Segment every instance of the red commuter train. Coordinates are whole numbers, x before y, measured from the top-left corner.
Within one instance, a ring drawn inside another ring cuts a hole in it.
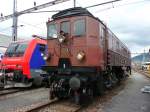
[[[47,41],[42,39],[36,38],[34,38],[34,39],[26,41],[20,41],[11,43],[7,49],[1,62],[1,68],[2,76],[0,77],[1,79],[1,83],[3,83],[5,88],[10,87],[29,87],[33,85],[33,84],[37,86],[41,85],[42,81],[42,77],[40,75],[42,71],[41,68],[41,66],[46,64],[44,59],[43,58],[43,54],[45,54],[46,46]]]
[[[43,67],[43,71],[44,70],[49,74],[50,90],[50,99],[55,97],[60,98],[68,97],[72,96],[77,103],[84,103],[81,101],[85,101],[93,97],[93,95],[99,95],[103,94],[104,88],[111,87],[117,83],[126,76],[125,72],[131,72],[131,57],[129,49],[114,35],[102,21],[92,15],[87,9],[79,7],[75,7],[77,8],[72,8],[61,11],[56,14],[52,16],[52,20],[47,22],[47,32],[48,56],[49,60],[47,60],[47,65]]]

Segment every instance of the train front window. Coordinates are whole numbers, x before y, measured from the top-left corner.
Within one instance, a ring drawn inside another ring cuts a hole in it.
[[[27,47],[27,44],[26,43],[22,43],[21,45],[20,43],[16,50],[16,54],[21,55],[23,55]]]
[[[56,24],[52,24],[48,25],[48,38],[57,38],[57,28]]]
[[[85,20],[81,19],[82,20],[78,20],[74,22],[74,36],[81,36],[85,35],[85,28],[86,30],[85,24]]]
[[[18,46],[18,44],[16,43],[12,43],[14,44],[10,44],[5,53],[5,56],[11,56],[9,57],[13,56],[13,55],[15,52]]]
[[[70,31],[70,25],[68,21],[64,21],[66,22],[62,22],[61,25],[61,31],[63,31],[65,33],[69,33]]]
[[[27,44],[25,43],[20,43],[22,44],[16,43],[12,43],[14,44],[10,44],[10,45],[6,51],[5,56],[12,57],[16,57],[23,56],[24,53],[27,47]]]

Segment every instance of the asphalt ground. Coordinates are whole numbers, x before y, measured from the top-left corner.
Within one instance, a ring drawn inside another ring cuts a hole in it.
[[[126,81],[126,85],[124,89],[121,91],[119,93],[106,103],[104,105],[103,109],[101,109],[97,112],[150,112],[150,94],[148,93],[142,93],[140,89],[147,85],[150,85],[150,79],[143,75],[142,74],[133,72],[130,78]]]
[[[19,94],[15,96],[7,98],[5,98],[1,100],[0,101],[0,112],[10,112],[12,110],[19,109],[17,108],[22,108],[28,106],[29,106],[35,103],[40,102],[47,100],[48,100],[49,94],[48,95],[49,91],[49,90],[45,88],[40,89],[34,90],[31,92],[27,92],[23,94]]]

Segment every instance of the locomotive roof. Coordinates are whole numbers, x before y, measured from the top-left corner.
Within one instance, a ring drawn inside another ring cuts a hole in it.
[[[57,13],[52,16],[52,19],[56,19],[54,20],[59,19],[70,17],[77,16],[88,16],[93,18],[97,20],[103,24],[105,26],[106,26],[100,19],[96,17],[92,14],[85,8],[79,7],[74,7],[76,8],[71,8],[63,10]]]
[[[77,16],[88,16],[92,17],[96,19],[86,8],[78,7],[74,7],[76,8],[71,8],[64,10],[61,11],[52,16],[52,19],[59,19],[68,17]]]
[[[52,19],[57,20],[55,19],[60,19],[69,17],[78,16],[88,16],[93,18],[97,20],[106,27],[107,27],[109,31],[111,31],[112,34],[115,35],[101,20],[93,15],[85,8],[79,7],[74,7],[76,8],[71,8],[63,10],[57,13],[52,16]],[[120,41],[126,48],[127,49],[128,49],[128,52],[129,50],[126,45]],[[114,37],[118,39],[116,36]]]

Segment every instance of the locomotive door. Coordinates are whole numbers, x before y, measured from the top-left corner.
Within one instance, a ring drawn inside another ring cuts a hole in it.
[[[63,43],[62,45],[61,43],[60,50],[60,54],[61,58],[68,58],[70,56],[71,52],[69,45],[69,42],[70,38],[69,40],[70,36],[70,31],[71,33],[70,25],[70,21],[68,20],[66,21],[62,21],[60,24],[60,32],[63,32],[64,33],[63,37],[64,35],[65,39]]]
[[[104,34],[105,36],[104,41],[104,45],[105,43],[104,48],[104,59],[105,63],[104,61],[105,68],[106,70],[107,64],[108,59],[107,61],[108,57],[107,59],[108,51],[108,30],[106,26],[105,25]]]
[[[106,69],[107,63],[107,56],[108,42],[108,37],[107,33],[108,35],[107,31],[107,27],[102,24],[100,24],[100,33],[101,41],[103,52],[103,57],[104,63],[103,61],[104,67],[104,69]]]

